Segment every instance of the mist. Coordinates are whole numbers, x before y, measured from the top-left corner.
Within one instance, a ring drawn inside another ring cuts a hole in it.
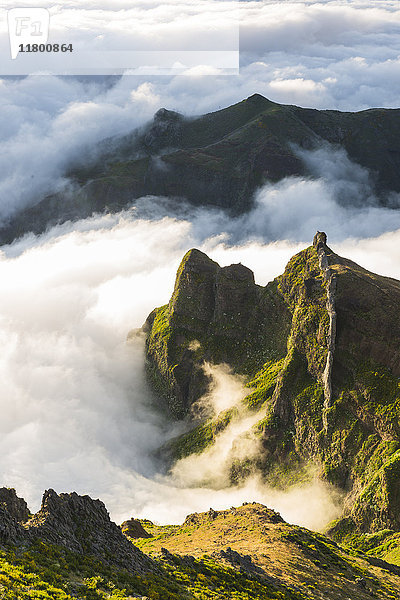
[[[191,116],[213,111],[240,101],[257,92],[276,102],[323,109],[362,110],[377,106],[397,108],[400,94],[400,49],[398,31],[400,12],[397,5],[390,0],[345,3],[334,0],[319,2],[263,1],[240,3],[240,74],[228,76],[202,65],[171,76],[132,75],[128,70],[122,77],[66,78],[41,74],[15,80],[0,77],[0,224],[22,209],[36,203],[48,194],[65,189],[68,184],[65,175],[71,165],[86,161],[103,139],[126,134],[148,122],[161,106]],[[121,0],[118,5],[100,1],[91,7],[77,9],[76,3],[67,3],[76,17],[91,25],[90,36],[105,49],[114,47],[116,38],[124,40],[126,23],[116,11],[117,7],[128,8],[136,23],[135,36],[154,45],[158,29],[173,28],[171,37],[178,48],[193,45],[193,3],[177,0],[168,4],[168,12],[153,0],[136,6]],[[111,22],[111,15],[116,20],[117,30],[104,33],[104,23]],[[218,9],[205,0],[200,4],[207,15]],[[83,28],[80,33],[86,47],[89,32]],[[0,36],[0,42],[6,35],[5,29]]]
[[[191,224],[193,241],[206,244],[209,237],[213,243],[218,239],[230,246],[258,241],[262,242],[285,241],[302,244],[310,242],[316,230],[326,230],[330,241],[339,242],[349,238],[360,239],[373,237],[400,228],[400,195],[393,192],[387,194],[385,200],[387,206],[383,207],[375,193],[372,175],[368,170],[351,161],[344,149],[338,146],[325,143],[311,150],[294,149],[309,170],[309,177],[287,177],[276,183],[266,183],[254,193],[252,209],[242,215],[228,218],[223,210],[212,208],[198,208],[179,200],[149,196],[135,200],[133,210],[138,217],[155,220],[159,219],[161,215],[172,216],[177,219],[187,219]]]
[[[291,256],[311,241],[310,237],[303,242],[255,240],[232,244],[227,234],[199,238],[199,223],[171,217],[140,219],[133,210],[115,215],[100,216],[56,227],[39,237],[29,235],[9,246],[3,246],[0,257],[1,292],[0,297],[0,334],[3,350],[0,360],[0,397],[1,411],[0,466],[2,485],[14,486],[27,500],[32,511],[38,508],[43,490],[53,486],[58,492],[73,490],[103,499],[117,523],[130,516],[146,517],[158,522],[180,523],[189,512],[223,508],[246,501],[260,501],[278,510],[288,521],[319,529],[339,512],[340,499],[331,487],[315,480],[307,486],[282,492],[269,489],[255,475],[238,487],[230,487],[227,476],[232,447],[252,428],[254,416],[245,414],[221,435],[217,446],[221,451],[215,480],[208,471],[207,455],[191,458],[187,464],[178,463],[170,475],[162,475],[151,453],[183,429],[179,424],[172,425],[160,415],[144,375],[144,339],[139,334],[126,343],[128,331],[140,328],[150,310],[168,301],[173,288],[176,269],[185,251],[195,244],[223,266],[239,261],[253,269],[257,283],[263,285],[280,273]],[[371,239],[345,239],[332,245],[334,250],[378,272],[400,278],[400,229]],[[216,371],[216,384],[208,401],[217,412],[238,403],[243,395],[242,382],[220,367]],[[256,441],[249,436],[245,452],[256,450]],[[188,465],[193,459],[198,475],[194,480]],[[328,230],[327,223],[319,222],[320,228]],[[303,508],[313,502],[313,511]]]

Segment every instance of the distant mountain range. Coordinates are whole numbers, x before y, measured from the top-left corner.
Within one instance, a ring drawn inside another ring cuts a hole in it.
[[[233,106],[195,118],[187,118],[180,114],[163,108],[156,113],[151,123],[122,137],[105,140],[95,148],[88,149],[86,157],[79,157],[65,175],[71,180],[72,186],[68,191],[37,199],[36,205],[22,211],[0,230],[0,241],[5,243],[29,231],[39,233],[55,223],[87,217],[95,212],[118,211],[130,204],[134,199],[148,195],[166,196],[185,200],[194,206],[211,206],[227,210],[231,215],[246,212],[251,208],[255,190],[265,182],[276,182],[288,176],[312,176],[295,148],[313,149],[327,143],[345,149],[350,159],[369,170],[378,202],[385,205],[389,192],[400,192],[400,109],[371,109],[356,113],[308,109],[274,103],[257,93]]]

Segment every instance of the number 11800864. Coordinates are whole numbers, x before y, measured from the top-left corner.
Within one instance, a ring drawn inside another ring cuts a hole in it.
[[[19,52],[29,52],[34,53],[38,52],[42,53],[44,52],[48,53],[53,52],[73,52],[73,48],[72,44],[31,44],[19,44]]]

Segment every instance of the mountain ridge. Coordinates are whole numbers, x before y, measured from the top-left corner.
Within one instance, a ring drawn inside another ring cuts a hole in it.
[[[41,509],[26,523],[18,523],[12,515],[13,509],[21,500],[13,489],[2,488],[8,499],[8,506],[0,505],[0,594],[2,598],[57,600],[137,600],[243,600],[320,600],[322,596],[327,600],[367,600],[372,595],[380,600],[394,600],[400,592],[400,568],[383,560],[358,552],[346,550],[324,536],[285,522],[278,513],[258,503],[246,502],[241,506],[217,511],[211,508],[207,512],[189,514],[182,525],[168,526],[155,525],[149,520],[136,521],[135,528],[139,525],[141,537],[130,542],[107,516],[103,502],[73,493],[57,495],[52,489],[45,492]],[[2,536],[6,519],[19,525],[19,537],[11,540]],[[93,536],[103,540],[103,549],[91,556]],[[71,546],[71,539],[76,539],[78,529],[82,529],[86,545]],[[135,562],[120,562],[121,553],[126,557],[129,548]],[[46,521],[52,532],[50,541],[47,529],[39,525]],[[114,531],[110,539],[110,524]],[[37,528],[32,536],[29,530]]]
[[[69,220],[75,220],[106,211],[117,212],[131,205],[134,199],[150,195],[176,198],[178,203],[184,201],[194,206],[207,206],[225,210],[231,215],[243,214],[252,208],[254,192],[266,182],[276,182],[291,176],[312,177],[312,173],[294,150],[294,146],[304,149],[316,149],[322,144],[330,144],[334,148],[343,148],[352,162],[369,170],[372,185],[377,195],[379,205],[391,205],[395,193],[400,192],[400,109],[371,109],[355,113],[343,113],[338,111],[309,109],[275,103],[258,94],[226,108],[203,116],[189,118],[166,109],[158,110],[152,121],[140,129],[119,138],[102,142],[97,149],[97,158],[91,161],[80,156],[64,175],[72,183],[65,192],[48,196],[10,218],[0,231],[0,243],[8,243],[27,232],[42,233],[47,227]]]

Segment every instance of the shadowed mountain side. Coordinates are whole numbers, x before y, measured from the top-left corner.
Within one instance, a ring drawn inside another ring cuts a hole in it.
[[[356,113],[343,113],[338,111],[306,109],[272,102],[257,93],[245,100],[222,110],[190,119],[162,108],[155,115],[153,121],[141,130],[113,140],[105,140],[96,150],[97,159],[79,157],[66,175],[73,182],[68,191],[39,199],[37,204],[14,216],[0,232],[0,242],[6,243],[29,231],[39,233],[55,223],[87,217],[95,212],[118,211],[130,204],[133,199],[149,195],[158,195],[184,199],[196,206],[211,206],[224,209],[233,215],[244,213],[252,207],[254,191],[265,182],[275,182],[289,176],[311,176],[309,170],[296,153],[293,145],[306,149],[312,149],[328,143],[343,147],[352,161],[370,170],[378,196],[383,192],[400,192],[400,111],[396,109],[372,109]],[[384,202],[385,193],[379,201]]]
[[[264,287],[255,284],[252,272],[241,264],[222,268],[198,250],[191,250],[184,257],[178,271],[174,291],[169,304],[154,310],[146,320],[148,373],[154,388],[177,417],[189,415],[191,405],[207,390],[208,382],[203,369],[204,362],[226,363],[237,373],[245,377],[251,390],[242,403],[251,411],[260,411],[260,417],[252,432],[262,442],[258,455],[232,464],[231,477],[235,482],[257,470],[271,484],[286,485],[296,479],[296,473],[309,463],[316,465],[321,477],[342,489],[346,495],[345,514],[356,531],[377,531],[385,527],[400,530],[400,424],[399,420],[400,388],[399,382],[400,282],[371,273],[349,260],[337,256],[326,244],[326,235],[318,232],[313,245],[293,257],[282,275]],[[204,450],[229,423],[240,417],[240,411],[228,411],[212,418],[169,444],[169,453],[177,459]]]
[[[31,516],[30,512],[28,508],[27,504],[24,499],[18,497],[14,488],[0,488],[0,503],[17,522],[22,523],[26,522]]]

